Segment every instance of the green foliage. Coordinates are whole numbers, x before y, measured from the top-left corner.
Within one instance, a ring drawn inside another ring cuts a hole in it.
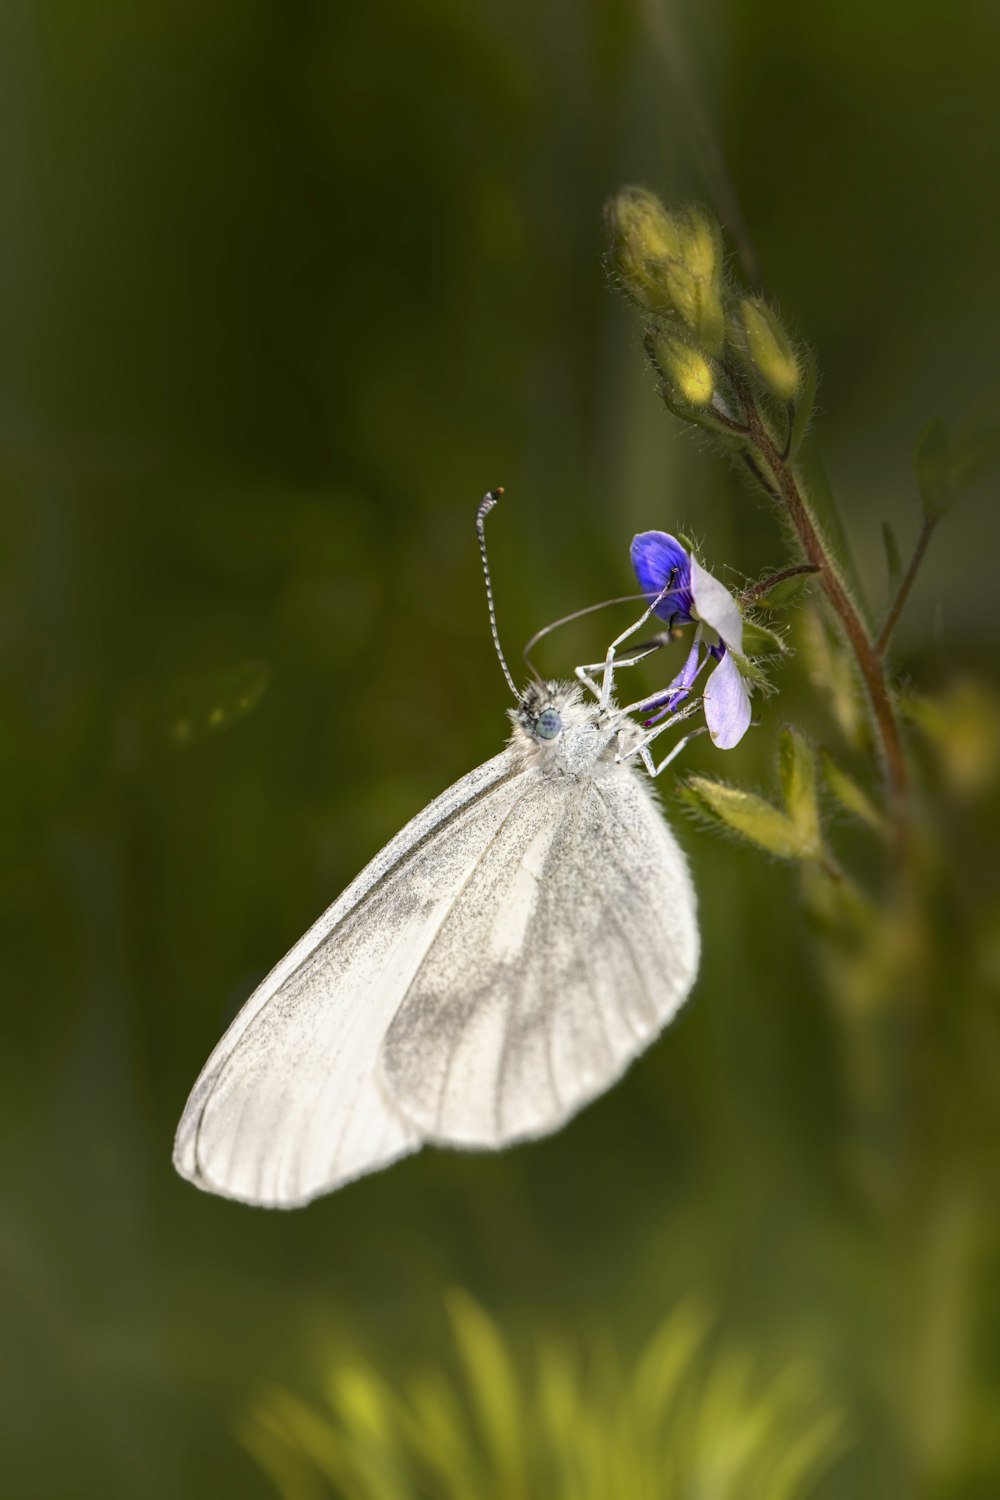
[[[919,694],[911,690],[901,696],[901,706],[907,718],[918,727],[933,748],[935,767],[953,795],[967,801],[987,796],[1000,780],[1000,694],[988,683],[960,677],[938,695]]]
[[[797,457],[808,432],[814,411],[818,379],[818,362],[812,349],[806,346],[798,346],[796,352],[801,374],[800,388],[796,397],[788,444],[790,460],[794,461]]]
[[[885,832],[885,820],[869,796],[848,773],[839,766],[829,751],[824,748],[821,752],[822,769],[826,784],[843,808],[857,818],[879,832]]]
[[[887,581],[890,594],[894,594],[902,574],[902,562],[898,544],[894,531],[888,522],[883,521],[881,525],[881,533],[886,563]]]
[[[457,1377],[441,1369],[383,1377],[364,1358],[338,1359],[327,1383],[327,1406],[319,1410],[279,1387],[266,1392],[240,1423],[240,1439],[269,1475],[281,1500],[320,1500],[471,1500],[684,1500],[693,1495],[711,1495],[714,1500],[797,1500],[810,1494],[850,1439],[845,1413],[825,1397],[813,1369],[800,1361],[768,1377],[745,1354],[710,1341],[708,1320],[696,1307],[683,1305],[661,1323],[627,1371],[607,1344],[582,1352],[563,1338],[542,1339],[532,1362],[516,1358],[493,1319],[466,1294],[453,1290],[447,1302],[459,1359]]]
[[[812,747],[799,732],[792,728],[784,728],[779,739],[779,771],[784,802],[788,814],[805,846],[814,851],[813,858],[822,854],[822,838],[817,791],[816,758]]]
[[[940,520],[954,502],[1000,454],[1000,391],[992,390],[980,400],[951,437],[943,420],[939,416],[926,423],[918,438],[914,455],[914,472],[925,517],[931,525]]]

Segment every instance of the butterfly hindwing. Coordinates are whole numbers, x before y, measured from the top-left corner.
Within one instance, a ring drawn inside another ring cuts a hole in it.
[[[456,893],[388,1031],[382,1064],[387,1087],[402,1113],[429,1139],[464,1146],[495,1147],[552,1130],[605,1089],[656,1036],[688,993],[697,968],[699,943],[693,891],[684,857],[647,787],[629,767],[619,766],[598,777],[544,779],[508,810],[464,886]]]

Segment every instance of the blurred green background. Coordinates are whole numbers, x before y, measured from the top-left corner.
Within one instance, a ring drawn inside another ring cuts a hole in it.
[[[750,577],[786,558],[774,519],[715,455],[686,438],[658,402],[632,317],[602,275],[602,202],[631,180],[732,213],[705,164],[706,131],[722,150],[770,295],[821,357],[819,433],[876,611],[884,605],[879,519],[916,531],[910,452],[927,417],[959,417],[996,375],[1000,12],[990,1],[819,4],[597,0],[380,0],[368,5],[192,0],[8,0],[0,9],[0,429],[4,989],[0,1258],[0,1490],[13,1496],[267,1497],[277,1490],[241,1439],[249,1413],[277,1385],[319,1405],[326,1372],[358,1351],[389,1385],[426,1366],[463,1389],[444,1304],[457,1286],[487,1311],[527,1387],[538,1333],[614,1348],[626,1369],[672,1309],[696,1297],[719,1348],[744,1351],[763,1385],[805,1357],[845,1434],[815,1493],[828,1497],[992,1496],[1000,1492],[999,1026],[981,984],[947,983],[906,1099],[856,1106],[840,1027],[790,871],[672,818],[693,861],[706,947],[697,991],[671,1030],[613,1091],[555,1138],[491,1158],[429,1151],[294,1214],[259,1213],[197,1193],[171,1171],[171,1136],[189,1087],[228,1019],[267,969],[410,814],[503,742],[507,696],[489,641],[472,515],[487,486],[508,487],[489,536],[507,654],[547,619],[629,587],[628,543],[637,528],[683,529],[702,540],[707,562]],[[901,636],[900,665],[918,686],[991,669],[997,643],[995,499],[984,485],[942,527]],[[948,805],[949,945],[996,928],[996,789]],[[823,704],[796,658],[753,734],[725,760],[701,741],[685,767],[768,787],[779,726],[792,717],[823,738]],[[889,1135],[907,1187],[873,1199],[850,1165]],[[540,664],[555,675],[608,639],[605,621],[548,642]],[[285,1494],[328,1494],[303,1476]]]

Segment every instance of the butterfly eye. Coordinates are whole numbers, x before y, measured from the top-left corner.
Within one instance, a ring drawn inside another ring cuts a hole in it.
[[[562,729],[562,723],[560,713],[555,709],[550,707],[542,711],[535,722],[534,729],[536,736],[543,740],[552,740],[558,737]]]

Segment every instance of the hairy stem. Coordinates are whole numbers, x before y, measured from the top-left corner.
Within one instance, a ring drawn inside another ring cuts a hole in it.
[[[881,655],[835,569],[809,512],[794,471],[775,445],[751,402],[747,412],[752,441],[773,477],[780,501],[788,516],[808,560],[816,569],[822,586],[852,650],[869,698],[882,749],[897,847],[904,842],[908,774],[899,729],[885,676]]]
[[[883,657],[896,627],[920,567],[925,552],[936,523],[932,518],[925,517],[914,551],[875,646],[875,651],[879,657]]]

